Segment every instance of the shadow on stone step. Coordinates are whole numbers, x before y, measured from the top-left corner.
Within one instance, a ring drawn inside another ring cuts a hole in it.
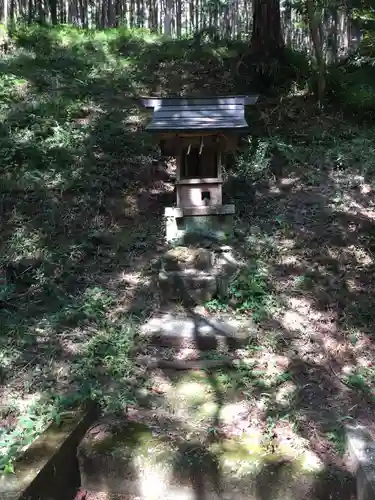
[[[175,314],[172,312],[157,315],[150,319],[141,329],[141,335],[148,340],[160,347],[194,348],[199,351],[216,350],[231,352],[247,342],[250,335],[251,325],[240,326],[236,324],[210,317],[210,318],[197,314],[190,308],[183,313]]]
[[[220,463],[217,457],[203,445],[199,443],[191,443],[187,442],[180,445],[173,459],[173,478],[176,483],[183,485],[190,486],[194,493],[194,500],[205,500],[207,497],[207,487],[215,492],[220,497],[222,492]]]
[[[260,455],[252,453],[238,441],[230,443],[219,436],[214,440],[187,441],[180,435],[139,423],[104,421],[90,429],[79,447],[78,456],[80,465],[83,489],[93,492],[103,492],[104,496],[88,497],[97,500],[102,499],[109,500],[129,498],[138,498],[142,500],[153,498],[171,500],[263,500],[355,500],[355,491],[353,478],[348,471],[335,465],[327,465],[319,471],[306,469],[299,460],[273,455]]]

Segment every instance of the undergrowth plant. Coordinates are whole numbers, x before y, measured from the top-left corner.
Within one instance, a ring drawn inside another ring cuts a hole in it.
[[[0,407],[0,469],[13,473],[15,457],[52,421],[58,423],[71,406],[95,398],[109,411],[123,410],[134,401],[137,387],[146,384],[133,363],[133,352],[141,346],[138,330],[145,313],[154,308],[152,288],[145,300],[141,292],[149,286],[150,276],[142,276],[135,290],[123,275],[134,277],[138,260],[147,259],[161,241],[160,207],[167,203],[159,185],[150,187],[138,173],[145,171],[159,153],[153,139],[144,131],[148,115],[139,105],[140,96],[213,93],[224,95],[237,92],[233,85],[233,64],[247,42],[219,40],[214,32],[205,32],[193,39],[170,40],[148,31],[119,29],[107,30],[87,30],[68,27],[19,26],[13,31],[14,49],[0,59],[0,367],[1,383],[15,390]],[[280,308],[280,297],[273,288],[268,263],[277,259],[275,233],[288,237],[288,222],[281,202],[278,214],[272,214],[271,229],[256,228],[263,199],[256,189],[278,187],[281,200],[285,198],[275,172],[275,158],[281,160],[285,172],[297,182],[290,189],[299,190],[303,181],[310,189],[319,182],[317,173],[327,172],[326,184],[334,185],[338,198],[336,210],[344,199],[344,188],[361,176],[374,187],[374,130],[333,119],[324,120],[306,111],[306,101],[288,93],[287,98],[253,120],[254,137],[244,144],[227,175],[236,178],[243,191],[234,190],[236,208],[246,219],[243,242],[238,243],[246,264],[229,285],[227,297],[210,300],[206,307],[213,312],[225,310],[252,317],[259,324]],[[219,374],[223,387],[235,387],[247,397],[259,390],[270,396],[286,374],[272,380],[254,366],[240,366],[235,380],[226,371]],[[347,72],[340,91],[355,93],[359,105],[370,82],[357,86],[356,77]],[[247,347],[249,352],[264,348],[269,339]],[[373,375],[368,372],[359,374],[367,384]],[[275,350],[281,338],[271,337]]]

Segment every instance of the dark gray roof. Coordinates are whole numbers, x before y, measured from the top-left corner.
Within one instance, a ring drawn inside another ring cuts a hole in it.
[[[244,113],[246,104],[255,104],[258,98],[257,94],[252,96],[248,96],[189,98],[190,97],[178,98],[143,99],[143,104],[147,107],[152,107],[154,110],[151,123],[147,126],[147,130],[159,132],[164,131],[222,130],[225,129],[244,130],[248,128]]]

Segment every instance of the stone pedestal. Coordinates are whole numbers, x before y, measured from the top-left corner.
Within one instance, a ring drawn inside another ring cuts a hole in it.
[[[166,222],[166,239],[169,244],[184,244],[186,237],[190,234],[198,234],[210,237],[217,240],[225,240],[232,235],[233,229],[233,218],[235,211],[234,205],[213,205],[209,206],[201,206],[180,208],[167,207],[164,214]]]
[[[183,314],[178,315],[170,313],[156,315],[144,324],[141,329],[141,337],[157,345],[165,347],[194,348],[201,350],[220,349],[224,351],[237,348],[246,344],[251,336],[255,335],[257,330],[252,320],[219,319],[212,317],[204,317],[197,314],[193,315]]]
[[[346,430],[347,444],[347,452],[356,477],[357,495],[357,500],[375,500],[375,441],[367,428],[360,426],[347,426]]]
[[[161,267],[158,278],[160,288],[164,302],[175,301],[180,302],[188,306],[195,304],[202,304],[210,300],[216,296],[225,297],[227,293],[228,285],[230,281],[234,276],[239,268],[239,264],[233,256],[229,246],[222,246],[215,250],[210,250],[203,248],[194,248],[179,246],[167,252],[162,258]]]

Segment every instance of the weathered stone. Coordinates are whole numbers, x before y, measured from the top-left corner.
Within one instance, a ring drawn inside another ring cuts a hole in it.
[[[213,245],[213,248],[199,248],[179,246],[166,252],[162,260],[163,269],[159,276],[159,281],[165,300],[177,300],[187,303],[204,303],[217,295],[222,298],[227,297],[229,284],[236,274],[241,265],[234,256],[231,247],[227,246],[223,246]]]
[[[171,211],[166,210],[165,214],[166,230],[166,239],[167,243],[176,244],[185,244],[191,234],[198,234],[202,236],[208,236],[220,241],[226,240],[233,232],[233,213],[224,213],[220,215],[184,215],[179,217],[175,215],[171,215]],[[223,204],[218,207],[225,207]]]
[[[60,425],[53,423],[46,429],[14,463],[15,474],[0,474],[0,499],[5,500],[65,500],[73,497],[79,486],[80,481],[79,472],[76,460],[76,452],[78,444],[90,426],[97,416],[97,408],[94,404],[87,407],[72,411],[65,415]]]
[[[195,347],[202,349],[214,349],[219,345],[232,347],[237,346],[246,342],[251,334],[250,329],[239,328],[223,321],[211,318],[207,318],[199,316],[191,317],[183,315],[164,314],[150,319],[146,324],[141,327],[141,335],[150,338],[158,344],[167,346],[172,345]]]
[[[370,433],[365,427],[359,426],[347,426],[346,430],[347,440],[347,450],[351,463],[356,475],[357,487],[357,500],[375,500],[375,442]]]
[[[261,500],[268,497],[277,500],[299,500],[303,498],[318,498],[314,494],[314,487],[318,477],[302,468],[297,460],[286,460],[279,456],[268,455],[259,439],[254,439],[254,430],[238,438],[222,439],[213,443],[208,442],[204,444],[193,439],[182,440],[173,432],[163,434],[157,425],[152,427],[138,423],[122,421],[108,423],[100,420],[94,433],[88,433],[79,448],[78,455],[82,480],[82,487],[88,490],[106,492],[113,494],[123,494],[125,499],[132,495],[140,500],[194,500],[199,497],[209,500],[220,498],[224,500]]]
[[[214,265],[214,254],[210,250],[202,248],[192,248],[180,246],[167,251],[162,258],[163,262],[163,267],[165,271],[177,271],[189,269],[208,270]]]
[[[142,476],[158,477],[158,482],[153,485],[154,493],[156,488],[162,488],[166,480],[166,476],[170,471],[170,463],[168,463],[168,450],[170,456],[172,451],[168,445],[153,437],[151,430],[145,426],[124,421],[111,421],[105,420],[99,422],[89,430],[79,446],[77,455],[81,473],[82,487],[87,490],[101,492],[122,493],[136,496],[142,493]]]
[[[170,272],[161,271],[158,276],[159,280],[159,285],[165,300],[177,300],[189,305],[193,303],[197,304],[206,302],[212,299],[215,295],[217,291],[217,282],[215,276],[202,271],[188,270],[183,271],[168,271]]]

